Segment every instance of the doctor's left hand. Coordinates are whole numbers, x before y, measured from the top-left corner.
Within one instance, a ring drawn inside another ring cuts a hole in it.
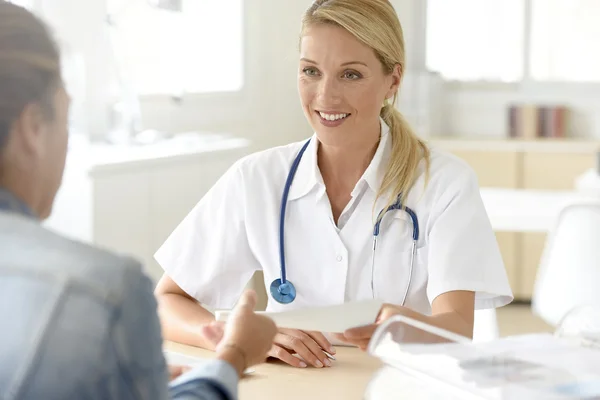
[[[394,315],[401,313],[401,308],[398,306],[390,304],[384,304],[381,309],[375,322],[372,324],[349,329],[342,333],[336,333],[332,336],[341,341],[358,347],[364,351],[367,349],[370,340],[378,325]]]

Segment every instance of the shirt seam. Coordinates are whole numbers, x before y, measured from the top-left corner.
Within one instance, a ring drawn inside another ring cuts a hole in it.
[[[7,391],[9,398],[18,398],[22,392],[28,377],[32,372],[35,362],[41,355],[39,349],[45,341],[51,328],[57,320],[56,316],[63,307],[65,295],[68,291],[70,282],[63,279],[60,286],[60,290],[57,294],[54,300],[49,306],[49,312],[40,314],[48,316],[44,322],[40,324],[41,328],[34,338],[32,345],[29,347],[30,351],[22,357],[22,368],[18,369],[11,383],[9,383]]]
[[[142,393],[137,390],[137,385],[135,384],[135,380],[132,375],[122,362],[122,355],[121,353],[115,344],[115,330],[117,323],[121,320],[122,308],[114,309],[113,310],[110,323],[110,330],[109,330],[112,340],[109,341],[113,351],[116,356],[116,360],[118,376],[120,381],[124,382],[129,393],[132,394],[134,399],[143,399]]]
[[[113,306],[118,306],[122,301],[121,293],[115,297],[113,293],[103,291],[83,280],[76,277],[64,274],[61,274],[59,279],[56,278],[57,274],[57,268],[50,267],[46,270],[24,270],[20,268],[12,266],[2,266],[0,273],[4,274],[9,273],[17,276],[21,275],[35,280],[53,283],[60,282],[68,282],[68,286],[80,289],[88,295],[110,304]]]

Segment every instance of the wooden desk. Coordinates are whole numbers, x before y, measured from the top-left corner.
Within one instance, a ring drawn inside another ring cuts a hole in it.
[[[331,367],[318,369],[310,367],[303,369],[295,368],[279,362],[270,362],[252,367],[256,371],[240,380],[239,395],[241,400],[250,399],[283,399],[288,400],[305,399],[339,399],[350,400],[363,398],[365,390],[375,371],[382,366],[381,362],[356,348],[344,347],[337,347],[336,359]],[[164,349],[197,357],[206,358],[214,358],[214,353],[206,350],[171,342],[165,342]]]

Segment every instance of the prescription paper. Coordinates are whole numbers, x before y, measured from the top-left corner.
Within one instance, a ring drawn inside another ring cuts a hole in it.
[[[206,362],[210,360],[204,358],[196,357],[176,352],[167,350],[166,349],[163,353],[168,364],[173,365],[189,366],[192,367],[206,363]]]
[[[165,357],[167,364],[172,365],[183,366],[196,367],[207,363],[211,361],[211,359],[196,357],[181,353],[168,350],[164,350],[163,353]],[[249,368],[244,371],[245,374],[250,374],[256,371],[252,368]]]
[[[375,300],[356,301],[332,306],[310,307],[277,312],[256,312],[259,314],[265,315],[273,319],[278,327],[311,331],[339,333],[351,328],[367,325],[374,323],[383,304],[381,300],[373,299]],[[226,321],[230,314],[231,310],[216,310],[215,315],[217,321]]]

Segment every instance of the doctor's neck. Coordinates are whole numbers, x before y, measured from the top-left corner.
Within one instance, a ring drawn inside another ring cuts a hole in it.
[[[338,189],[344,189],[351,192],[370,164],[377,149],[379,141],[379,135],[370,135],[360,142],[350,143],[346,143],[342,145],[330,144],[319,142],[317,157],[319,168],[325,184],[329,190],[332,185]]]

